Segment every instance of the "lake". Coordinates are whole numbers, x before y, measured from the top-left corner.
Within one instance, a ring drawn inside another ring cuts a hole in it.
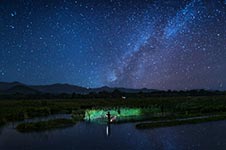
[[[85,122],[80,122],[73,126],[72,127],[64,128],[41,132],[25,133],[20,133],[14,129],[17,123],[10,123],[0,128],[0,150],[44,150],[48,149],[79,150],[89,149],[94,150],[118,149],[129,150],[142,150],[151,149],[156,150],[186,150],[193,149],[191,150],[201,149],[205,150],[209,149],[220,150],[224,150],[226,146],[226,121],[218,121],[214,122],[203,123],[192,125],[186,125],[145,130],[137,130],[135,127],[135,123],[115,124],[108,125]],[[56,115],[45,118],[38,118],[25,121],[37,121],[63,117],[66,118],[71,116],[69,115]]]

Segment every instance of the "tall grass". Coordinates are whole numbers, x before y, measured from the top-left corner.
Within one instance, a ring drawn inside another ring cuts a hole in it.
[[[74,112],[75,116],[81,116],[88,109],[101,109],[124,108],[138,108],[142,110],[141,113],[149,115],[154,114],[161,116],[168,115],[172,115],[179,116],[177,115],[187,116],[191,116],[198,115],[226,113],[226,96],[180,96],[174,97],[149,97],[137,99],[137,98],[117,99],[112,98],[94,99],[86,100],[88,99],[79,99],[43,100],[0,100],[0,122],[3,122],[19,120],[41,116],[43,116],[60,113],[70,113]]]

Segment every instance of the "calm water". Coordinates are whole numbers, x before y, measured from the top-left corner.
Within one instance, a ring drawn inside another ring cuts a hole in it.
[[[130,150],[134,149],[147,150],[155,149],[160,150],[186,150],[193,149],[191,150],[201,149],[206,150],[210,149],[215,150],[226,150],[226,121],[218,121],[216,122],[212,122],[193,125],[186,125],[173,127],[169,127],[147,130],[137,130],[134,123],[130,123],[110,126],[91,123],[81,122],[72,127],[42,132],[30,133],[25,133],[27,134],[17,132],[14,128],[17,123],[13,124],[9,124],[4,127],[0,128],[0,150],[39,150],[54,149],[71,150],[88,149],[95,150],[104,149],[102,150],[111,149],[126,149]],[[70,117],[66,115],[62,115],[58,116],[53,116],[50,118],[55,118]],[[34,121],[46,120],[42,118],[39,118]]]

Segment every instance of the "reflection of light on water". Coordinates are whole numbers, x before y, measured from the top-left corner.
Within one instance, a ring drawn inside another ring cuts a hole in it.
[[[111,132],[111,128],[110,124],[107,124],[106,129],[106,136],[110,136]]]
[[[109,136],[110,134],[110,130],[109,132],[110,127],[108,126],[106,126],[106,135]]]

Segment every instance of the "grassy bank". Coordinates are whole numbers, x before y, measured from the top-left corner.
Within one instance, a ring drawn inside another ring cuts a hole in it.
[[[70,126],[72,126],[76,123],[71,119],[58,119],[54,120],[44,121],[32,123],[22,123],[18,125],[17,125],[16,129],[21,132],[26,132],[41,131],[53,129],[58,128]]]
[[[206,122],[222,120],[226,120],[226,116],[211,116],[209,117],[204,118],[200,118],[188,119],[190,118],[183,120],[173,120],[159,121],[147,123],[140,123],[136,125],[136,128],[139,129],[149,129],[163,127],[175,126],[179,125],[190,124],[194,124]]]
[[[226,100],[225,96],[177,96],[175,97],[172,96],[168,97],[151,97],[137,98],[129,97],[125,100],[119,98],[79,99],[70,99],[32,100],[33,99],[25,100],[0,100],[0,121],[8,122],[12,121],[23,120],[28,118],[32,118],[42,116],[48,116],[48,115],[65,113],[72,114],[74,118],[82,119],[84,117],[86,109],[102,109],[106,110],[114,108],[141,108],[142,114],[146,114],[152,118],[158,117],[162,118],[167,117],[178,118],[181,116],[185,117],[200,116],[215,114],[219,114],[226,113]],[[145,112],[146,109],[149,112]],[[154,110],[151,112],[148,110]]]

